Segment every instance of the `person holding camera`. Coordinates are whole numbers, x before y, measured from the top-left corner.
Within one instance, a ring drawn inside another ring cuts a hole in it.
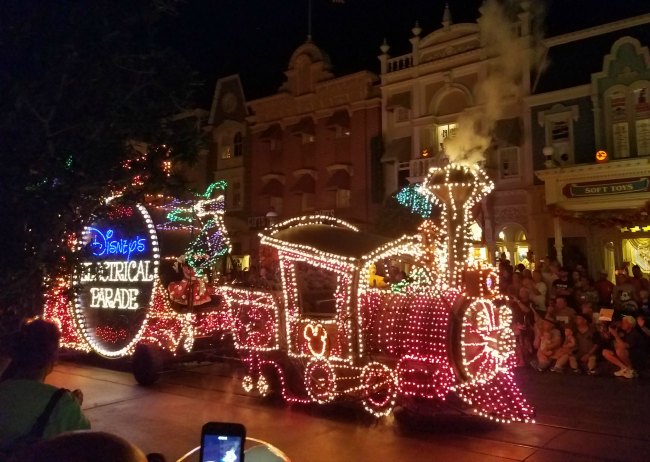
[[[631,316],[624,316],[621,320],[620,329],[613,325],[609,325],[609,331],[614,340],[614,349],[606,349],[602,352],[605,359],[619,368],[613,375],[630,379],[638,377],[637,370],[643,365],[645,350],[645,340],[644,336],[636,326],[637,322],[635,318]]]

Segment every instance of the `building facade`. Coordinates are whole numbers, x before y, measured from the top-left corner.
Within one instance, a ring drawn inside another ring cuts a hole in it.
[[[249,102],[251,140],[250,185],[252,198],[250,224],[253,229],[261,229],[272,221],[301,215],[317,213],[336,216],[365,228],[372,224],[381,197],[374,193],[378,179],[377,168],[380,151],[381,121],[381,102],[376,84],[377,76],[367,71],[336,77],[331,72],[331,63],[328,56],[309,40],[295,50],[290,59],[285,81],[278,93]]]
[[[530,121],[526,100],[531,88],[530,69],[533,64],[535,38],[531,30],[531,14],[523,8],[514,16],[505,17],[501,11],[484,11],[476,23],[453,24],[449,8],[445,7],[441,27],[424,37],[418,24],[412,29],[411,53],[393,57],[389,55],[390,47],[385,42],[380,48],[382,104],[382,124],[385,148],[382,158],[385,197],[391,195],[406,185],[420,182],[430,167],[458,160],[458,151],[453,156],[450,147],[456,143],[463,161],[482,162],[497,186],[495,192],[482,203],[482,210],[475,213],[491,260],[503,254],[514,263],[527,262],[540,245],[535,227],[534,180],[530,139]],[[480,145],[480,156],[470,159],[461,151],[474,149]],[[503,37],[496,35],[494,31],[504,31]]]
[[[559,259],[569,266],[580,264],[586,265],[593,273],[605,268],[612,278],[615,269],[628,264],[639,264],[645,273],[650,273],[650,98],[650,14],[648,14],[544,40],[549,65],[545,72],[541,73],[528,101],[530,108],[534,162],[537,177],[544,183],[538,196],[543,199],[538,222],[549,253],[556,253]]]

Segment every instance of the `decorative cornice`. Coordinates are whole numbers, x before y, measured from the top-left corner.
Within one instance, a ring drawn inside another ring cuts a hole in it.
[[[543,40],[543,44],[548,47],[560,45],[612,32],[629,28],[636,26],[650,23],[650,13],[637,16],[585,29],[547,38]]]

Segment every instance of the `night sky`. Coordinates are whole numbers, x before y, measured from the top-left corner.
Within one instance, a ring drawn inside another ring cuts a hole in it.
[[[216,80],[220,77],[238,73],[242,79],[246,96],[249,100],[273,94],[284,80],[284,74],[293,51],[306,40],[307,32],[307,0],[186,0],[180,3],[177,16],[169,22],[169,44],[178,50],[199,74],[204,84],[198,98],[199,106],[208,108]],[[385,36],[391,46],[390,55],[395,56],[410,51],[410,30],[418,19],[424,36],[439,27],[444,7],[444,0],[344,0],[343,4],[330,0],[313,0],[312,40],[330,56],[336,76],[364,69],[379,73],[378,48]],[[650,12],[650,0],[545,0],[545,35],[550,36],[631,16]],[[453,23],[476,22],[480,0],[449,0]]]

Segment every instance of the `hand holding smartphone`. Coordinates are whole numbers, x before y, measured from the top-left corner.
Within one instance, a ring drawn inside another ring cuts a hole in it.
[[[234,423],[208,422],[202,428],[200,456],[200,462],[244,462],[244,446],[246,438],[246,432],[245,428],[242,424]]]

